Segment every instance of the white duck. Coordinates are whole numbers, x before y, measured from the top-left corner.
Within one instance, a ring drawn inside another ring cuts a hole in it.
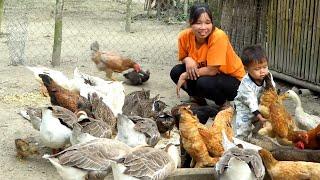
[[[74,145],[62,151],[57,154],[51,155],[44,155],[43,158],[48,159],[54,166],[57,170],[62,179],[67,180],[74,180],[97,179],[103,179],[111,170],[111,160],[118,159],[122,157],[130,152],[131,148],[125,144],[119,141],[112,139],[98,138],[93,140],[86,142]]]
[[[80,95],[84,97],[88,97],[88,94],[97,93],[99,97],[103,98],[103,102],[111,109],[115,116],[120,113],[121,115],[122,113],[122,108],[124,104],[125,96],[123,83],[119,81],[106,81],[100,78],[88,75],[79,71],[78,68],[75,68],[74,73],[74,81],[76,82],[77,86],[80,90]]]
[[[137,116],[135,117],[127,117],[126,115],[118,114],[117,128],[118,132],[115,138],[116,139],[130,146],[131,147],[135,147],[141,145],[145,145],[149,144],[149,145],[153,146],[158,142],[160,138],[160,134],[157,128],[155,121],[152,120],[147,118],[141,118]],[[132,121],[136,120],[136,124]]]
[[[112,162],[112,168],[114,180],[127,180],[150,179],[164,179],[174,172],[177,168],[180,162],[180,154],[177,147],[172,144],[168,144],[165,151],[149,147],[137,147],[123,157],[116,159],[117,163]]]
[[[313,115],[311,115],[305,112],[304,111],[302,107],[301,101],[298,95],[292,90],[288,90],[285,94],[286,96],[290,98],[294,101],[296,105],[295,112],[295,121],[299,129],[300,128],[302,130],[310,130],[316,128],[320,123],[320,117]]]

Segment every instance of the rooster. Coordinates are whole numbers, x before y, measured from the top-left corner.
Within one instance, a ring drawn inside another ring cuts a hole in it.
[[[141,68],[139,64],[130,59],[129,58],[120,56],[120,55],[109,52],[104,52],[99,50],[99,45],[97,41],[96,41],[91,44],[90,48],[92,53],[91,55],[91,59],[96,65],[99,71],[105,71],[106,73],[106,77],[112,80],[117,80],[111,76],[113,72],[121,73],[126,70],[133,68],[136,72],[140,72]]]

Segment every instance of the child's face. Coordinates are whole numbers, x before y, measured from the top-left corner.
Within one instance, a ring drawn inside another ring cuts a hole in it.
[[[210,34],[211,33],[213,28],[213,24],[212,24],[211,20],[206,12],[203,12],[195,23],[191,25],[193,31],[195,35],[198,40],[206,39]]]
[[[247,69],[248,75],[249,73],[251,77],[255,80],[257,81],[255,82],[261,83],[265,77],[268,73],[268,65],[267,61],[263,61],[260,63],[253,63],[248,66]]]

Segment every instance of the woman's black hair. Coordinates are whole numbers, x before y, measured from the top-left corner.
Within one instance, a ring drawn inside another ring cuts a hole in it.
[[[253,63],[260,63],[266,61],[268,61],[268,59],[266,55],[264,50],[263,49],[260,45],[251,45],[253,46],[248,46],[243,49],[241,57],[242,62],[244,66],[247,66]]]
[[[200,17],[202,13],[206,12],[208,15],[212,23],[213,23],[213,19],[212,12],[210,10],[208,5],[206,4],[197,4],[193,5],[190,9],[190,13],[189,18],[190,25],[192,25],[197,22],[198,18]]]

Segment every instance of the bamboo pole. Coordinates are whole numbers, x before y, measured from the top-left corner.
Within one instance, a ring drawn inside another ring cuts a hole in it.
[[[312,78],[314,82],[320,83],[320,69],[319,67],[317,71],[317,65],[320,66],[320,62],[319,58],[320,48],[319,44],[320,42],[320,2],[316,0],[316,4],[317,4],[315,11],[317,15],[317,18],[315,20],[316,22],[314,26],[315,28],[315,32],[316,32],[314,44],[315,44],[314,53],[313,53],[314,55],[312,59],[313,59],[315,63],[312,66],[312,72],[314,72],[314,75],[312,75]],[[316,71],[317,73],[317,74],[315,73]]]
[[[4,0],[0,0],[0,35],[2,32],[2,22],[3,18],[4,6]]]
[[[294,1],[293,14],[293,28],[292,26],[293,32],[293,40],[292,51],[292,66],[291,73],[292,75],[296,75],[295,68],[295,66],[297,62],[298,51],[297,46],[297,31],[298,33],[297,26],[299,8],[299,4],[298,1]]]
[[[54,41],[52,57],[52,63],[51,61],[52,66],[58,66],[60,65],[61,53],[62,35],[62,18],[63,10],[64,0],[56,0],[55,19],[55,26],[54,37]]]
[[[287,54],[288,58],[287,59],[287,71],[286,69],[287,74],[291,74],[292,60],[293,56],[292,55],[293,48],[292,50],[293,39],[295,39],[291,37],[295,37],[293,35],[294,30],[293,32],[293,1],[289,0],[288,9],[288,44],[287,49],[288,47]]]
[[[288,18],[289,14],[289,3],[288,1],[290,0],[285,0],[284,11],[284,45],[283,54],[285,66],[283,68],[283,72],[288,72],[287,70],[289,66],[288,55],[288,44],[289,28],[288,26],[289,22]]]
[[[276,54],[276,29],[277,31],[276,20],[277,16],[276,15],[276,9],[277,1],[275,0],[271,0],[273,1],[272,8],[272,29],[273,27],[272,32],[272,49],[271,47],[272,55],[273,63],[273,67],[276,68],[276,63],[277,59]]]
[[[318,51],[319,45],[318,47],[319,40],[318,42],[319,37],[317,37],[317,35],[319,32],[317,31],[318,21],[317,23],[318,14],[319,12],[317,11],[319,2],[317,1],[319,0],[315,0],[313,11],[314,15],[313,17],[312,34],[310,58],[310,64],[309,73],[310,71],[308,79],[312,82],[316,81],[315,80],[316,74],[316,66],[313,64],[317,64],[317,59],[314,58],[317,58],[316,54]]]
[[[316,85],[306,81],[300,80],[291,76],[281,73],[271,70],[270,71],[274,77],[288,82],[294,84],[311,90],[316,92],[320,93],[320,85]]]
[[[297,16],[295,24],[296,32],[296,36],[293,38],[296,38],[296,42],[295,47],[296,53],[294,67],[294,74],[297,78],[298,77],[301,75],[298,73],[298,69],[300,68],[300,61],[299,57],[300,53],[300,47],[301,29],[301,21],[302,3],[304,3],[300,0],[301,1],[297,1],[297,11],[295,12]]]
[[[131,32],[131,22],[132,12],[131,10],[132,0],[127,0],[126,9],[126,20],[125,31],[127,32]]]
[[[275,26],[276,30],[275,35],[275,66],[276,64],[275,68],[278,72],[280,70],[279,67],[280,67],[279,64],[281,63],[280,50],[280,46],[282,45],[278,44],[281,42],[281,35],[280,16],[281,10],[282,12],[281,5],[281,1],[276,1],[275,4],[275,16],[276,14]]]
[[[310,0],[309,13],[308,30],[307,34],[308,34],[306,41],[307,41],[306,54],[306,59],[305,57],[306,65],[305,70],[304,79],[309,80],[309,75],[313,72],[311,71],[310,70],[310,66],[312,66],[311,61],[311,57],[310,59],[311,54],[312,44],[312,34],[313,26],[315,22],[313,21],[314,19],[313,15],[315,14],[314,8],[314,4],[315,5],[313,0]]]
[[[307,42],[308,34],[308,30],[309,12],[309,4],[310,0],[306,0],[305,2],[304,0],[303,12],[302,17],[303,15],[302,28],[302,34],[303,32],[301,39],[301,43],[302,47],[300,53],[300,66],[298,70],[299,70],[300,78],[303,79],[304,79],[305,75],[306,63]]]

